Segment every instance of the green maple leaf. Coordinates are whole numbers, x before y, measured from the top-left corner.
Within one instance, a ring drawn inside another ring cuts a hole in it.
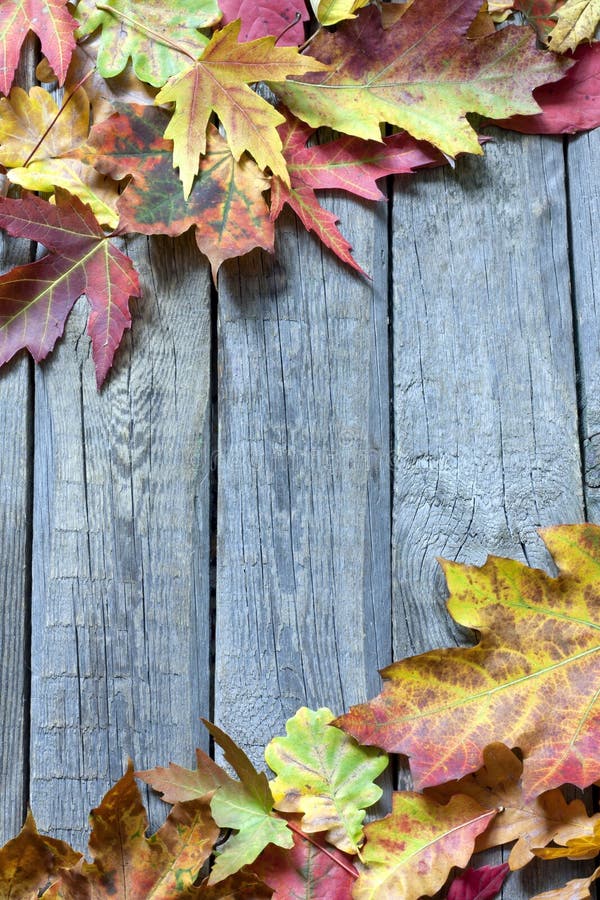
[[[452,158],[462,151],[481,155],[483,151],[466,114],[479,113],[491,119],[501,119],[519,112],[527,114],[540,112],[531,94],[537,86],[560,79],[570,63],[535,48],[535,37],[528,29],[508,27],[487,38],[473,41],[465,35],[481,4],[478,0],[422,0],[413,4],[394,26],[384,30],[376,7],[365,8],[354,21],[345,22],[335,33],[321,32],[311,44],[311,54],[329,65],[330,70],[271,86],[291,111],[314,127],[324,125],[368,139],[381,140],[380,125],[385,122],[396,125],[421,140],[428,140]]]
[[[363,839],[362,823],[365,815],[365,809],[378,801],[383,791],[372,782],[386,768],[388,761],[387,755],[359,745],[340,730],[329,725],[335,717],[329,709],[321,708],[317,712],[302,707],[286,724],[287,737],[274,738],[265,750],[265,757],[268,765],[278,776],[271,785],[276,809],[288,813],[304,813],[300,827],[307,833],[326,831],[327,840],[345,852],[357,853]]]
[[[220,19],[220,11],[216,0],[197,0],[192,4],[186,0],[173,0],[167,5],[161,0],[107,0],[107,4],[99,4],[92,0],[80,0],[75,11],[79,20],[78,36],[83,37],[101,29],[100,47],[97,59],[97,69],[105,79],[120,75],[131,58],[134,72],[140,80],[159,88],[172,76],[184,70],[189,64],[189,59],[177,46],[189,54],[198,55],[209,41],[198,29],[210,27]]]
[[[209,884],[216,884],[254,861],[266,846],[274,844],[285,849],[292,849],[294,842],[292,833],[285,820],[273,814],[273,799],[266,775],[257,771],[243,751],[222,731],[216,726],[203,720],[207,728],[224,751],[226,760],[234,768],[241,782],[228,784],[219,788],[212,797],[210,806],[214,820],[220,827],[234,829],[238,832],[230,837],[217,857],[209,879]]]

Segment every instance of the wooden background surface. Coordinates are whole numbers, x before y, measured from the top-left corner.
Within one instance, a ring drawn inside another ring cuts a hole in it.
[[[395,658],[463,640],[445,614],[445,589],[436,556],[482,564],[488,551],[546,567],[549,560],[535,529],[556,523],[600,520],[600,319],[596,306],[600,265],[593,229],[599,210],[600,134],[540,139],[497,133],[484,158],[394,181],[389,202],[375,207],[350,199],[328,198],[372,282],[343,269],[289,214],[281,223],[275,260],[260,252],[223,267],[216,294],[192,239],[130,239],[124,244],[141,272],[144,296],[105,389],[97,394],[81,300],[53,357],[37,369],[23,356],[0,372],[0,533],[2,542],[0,656],[0,767],[3,791],[0,841],[15,835],[30,802],[41,829],[84,846],[88,811],[120,775],[129,755],[139,768],[172,761],[191,766],[195,746],[207,746],[199,716],[212,717],[260,763],[264,746],[301,704],[328,705],[338,713],[379,691],[378,669]],[[563,881],[565,867],[546,864],[510,879],[504,900],[519,900]],[[7,239],[2,246],[3,268],[32,257],[30,244]],[[161,817],[160,801],[149,797],[153,823]]]

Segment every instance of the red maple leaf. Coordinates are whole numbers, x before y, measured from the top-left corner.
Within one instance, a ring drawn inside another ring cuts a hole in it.
[[[571,133],[594,128],[600,125],[600,43],[581,44],[572,56],[577,62],[560,81],[541,86],[534,91],[534,98],[542,109],[541,113],[529,116],[515,116],[494,124],[523,133],[532,134],[548,134]]]
[[[129,297],[140,295],[138,276],[129,258],[110,242],[88,207],[76,198],[58,189],[56,206],[32,194],[18,200],[0,199],[0,226],[12,235],[40,242],[51,252],[36,262],[14,268],[0,278],[0,366],[26,347],[38,363],[48,355],[63,332],[66,320],[75,302],[82,294],[86,294],[91,307],[88,325],[98,387],[102,384],[109,370],[125,329],[130,327]]]
[[[304,22],[309,18],[304,0],[270,0],[266,3],[261,0],[220,0],[220,7],[223,13],[222,25],[227,24],[236,19],[241,19],[239,41],[247,42],[265,36],[281,36],[276,43],[282,46],[298,46],[304,41]]]
[[[76,45],[74,34],[77,23],[66,7],[67,0],[3,0],[0,4],[0,92],[8,94],[13,80],[23,42],[30,29],[40,38],[42,49],[61,85],[65,77],[72,53]]]
[[[292,208],[307,230],[315,232],[319,239],[343,261],[358,271],[363,271],[352,255],[350,245],[337,228],[337,217],[321,206],[314,191],[321,189],[340,189],[366,199],[378,200],[384,197],[376,183],[377,179],[392,174],[409,173],[420,167],[440,165],[446,162],[442,154],[424,142],[418,142],[405,133],[388,136],[382,143],[349,136],[344,136],[321,145],[305,146],[315,130],[282,109],[287,119],[278,129],[283,145],[282,150],[290,176],[290,188],[277,178],[273,178],[271,188],[271,216],[274,221],[281,213],[286,203]]]

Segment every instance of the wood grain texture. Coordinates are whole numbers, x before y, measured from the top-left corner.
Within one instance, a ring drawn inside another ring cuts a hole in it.
[[[102,392],[97,394],[86,329],[87,310],[80,300],[55,355],[35,374],[35,441],[32,700],[31,705],[31,803],[41,827],[82,847],[88,812],[122,773],[130,755],[139,769],[171,760],[189,765],[201,736],[200,716],[209,713],[210,659],[208,488],[209,481],[210,289],[206,267],[189,236],[177,241],[139,237],[126,245],[140,272],[144,299],[135,305],[134,326],[116,360],[116,366]],[[151,808],[155,825],[161,804],[154,796]]]
[[[219,466],[215,718],[264,768],[263,749],[300,705],[329,706],[338,713],[373,691],[377,668],[390,660],[388,383],[387,372],[387,242],[384,204],[377,210],[339,199],[328,203],[336,212],[361,264],[374,275],[372,283],[346,270],[288,214],[280,222],[276,259],[258,253],[225,267],[219,283]]]
[[[0,846],[21,828],[26,810],[27,775],[28,664],[31,545],[31,529],[30,514],[33,447],[31,437],[32,412],[31,403],[31,374],[29,362],[22,353],[0,372],[0,433],[2,437],[2,458],[0,466],[0,541],[2,549],[2,563],[0,567],[0,602],[2,606],[0,621],[0,767],[4,800],[0,812]],[[0,240],[0,262],[3,272],[15,265],[29,262],[30,242],[12,240],[1,235]]]
[[[490,552],[546,567],[549,558],[536,532],[537,527],[583,520],[562,140],[498,134],[497,144],[486,147],[486,159],[459,160],[455,173],[448,168],[399,182],[394,197],[393,315],[394,451],[393,549],[394,643],[396,658],[465,640],[445,613],[446,590],[436,556],[481,564]],[[512,877],[502,897],[519,900],[558,883],[565,870],[552,869],[550,885],[543,866]]]
[[[1,549],[0,584],[0,775],[4,800],[0,813],[0,846],[15,835],[22,826],[26,812],[28,780],[29,658],[31,583],[31,498],[33,471],[32,406],[32,367],[27,355],[22,353],[0,371],[0,431],[2,446],[2,457],[0,465],[0,545]],[[13,239],[0,231],[0,273],[31,261],[34,251],[30,241]],[[28,89],[33,81],[36,41],[31,34],[23,44],[19,66],[15,76],[15,83]]]
[[[598,246],[597,231],[600,212],[600,188],[595,178],[589,174],[596,172],[600,159],[600,133],[593,132],[568,139],[567,149],[568,179],[571,217],[571,233],[572,271],[578,360],[582,442],[584,466],[584,481],[587,519],[600,524],[600,250]]]

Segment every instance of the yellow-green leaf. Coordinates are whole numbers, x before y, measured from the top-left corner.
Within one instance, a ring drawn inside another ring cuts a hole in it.
[[[311,0],[312,7],[318,20],[322,25],[329,26],[336,24],[345,19],[353,18],[356,10],[367,5],[371,0]]]
[[[556,13],[557,23],[549,35],[551,49],[556,52],[563,53],[569,50],[573,50],[584,41],[592,41],[600,20],[600,0],[568,0]]]
[[[302,708],[286,724],[287,737],[274,738],[266,748],[265,759],[277,777],[271,784],[276,809],[288,813],[303,813],[301,827],[306,833],[325,832],[328,841],[347,853],[357,853],[363,839],[362,823],[365,815],[365,809],[379,800],[383,791],[372,782],[387,767],[388,757],[371,748],[361,747],[345,733],[330,725],[334,717],[329,709],[323,708],[316,711]]]

